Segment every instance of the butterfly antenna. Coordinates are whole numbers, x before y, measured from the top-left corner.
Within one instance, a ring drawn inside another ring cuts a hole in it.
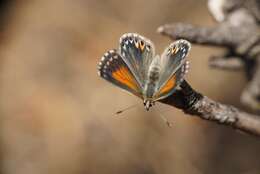
[[[135,105],[132,105],[124,109],[118,111],[114,114],[118,115],[124,112],[125,111],[135,108],[135,107],[139,105],[137,104],[133,104]]]
[[[172,127],[172,123],[169,121],[168,120],[164,115],[156,110],[155,111],[166,124],[168,127]]]

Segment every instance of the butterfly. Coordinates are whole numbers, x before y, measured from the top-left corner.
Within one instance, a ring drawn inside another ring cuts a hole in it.
[[[169,45],[160,56],[155,54],[154,44],[148,39],[136,33],[127,33],[122,35],[119,41],[119,50],[113,49],[105,53],[102,57],[98,65],[98,72],[99,76],[119,87],[129,92],[142,99],[145,109],[148,110],[157,101],[165,98],[174,93],[174,92],[183,80],[185,75],[188,71],[189,67],[189,61],[185,60],[191,48],[191,44],[187,40],[181,39],[174,42]]]

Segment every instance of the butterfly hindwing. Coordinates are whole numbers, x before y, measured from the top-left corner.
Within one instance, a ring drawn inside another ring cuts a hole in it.
[[[128,33],[123,35],[120,39],[120,41],[119,52],[122,57],[141,86],[144,86],[145,80],[147,77],[149,66],[151,63],[154,56],[154,47],[152,42],[148,39],[135,33]]]
[[[141,97],[141,90],[140,86],[136,80],[134,76],[122,58],[117,52],[116,50],[111,50],[107,52],[106,52],[99,63],[98,68],[98,73],[101,77],[115,85],[128,91],[139,97]]]
[[[185,61],[185,62],[168,80],[160,89],[156,94],[155,96],[156,100],[159,100],[167,97],[173,93],[176,89],[177,86],[181,84],[184,79],[185,74],[187,74],[189,67],[189,61]]]

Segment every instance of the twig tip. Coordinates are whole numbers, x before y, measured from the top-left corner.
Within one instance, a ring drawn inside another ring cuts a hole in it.
[[[164,26],[160,26],[157,30],[158,33],[163,33],[164,31]]]

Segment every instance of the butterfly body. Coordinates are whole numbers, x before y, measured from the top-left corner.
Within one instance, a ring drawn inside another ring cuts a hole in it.
[[[118,50],[111,50],[104,54],[98,66],[98,72],[101,77],[121,88],[135,95],[143,100],[146,111],[157,101],[167,97],[173,93],[182,81],[189,67],[189,63],[185,59],[191,47],[189,42],[185,40],[179,40],[174,42],[167,47],[161,56],[155,54],[153,43],[144,37],[135,33],[129,33],[123,35],[120,39],[120,45]]]

